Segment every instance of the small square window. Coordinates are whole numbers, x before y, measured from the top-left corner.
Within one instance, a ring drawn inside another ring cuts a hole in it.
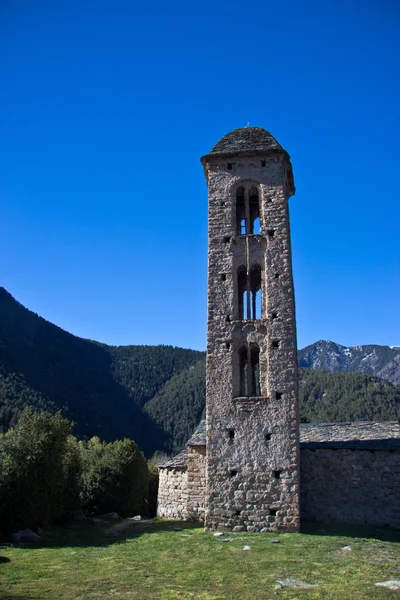
[[[231,237],[229,236],[224,236],[223,240],[225,244],[226,243],[229,243],[231,241]]]
[[[282,398],[282,392],[276,392],[275,396],[277,400],[283,399]]]
[[[275,479],[280,479],[281,475],[281,471],[279,470],[274,470],[273,472]]]
[[[279,348],[280,344],[280,340],[276,339],[273,339],[272,342],[272,348]]]
[[[227,168],[228,170],[232,170],[233,168],[233,163],[227,163]]]
[[[233,469],[232,468],[229,472],[230,477],[233,477],[237,475],[237,470]]]
[[[273,312],[271,315],[271,319],[274,320],[278,318],[278,314],[277,312]]]
[[[271,229],[269,230],[268,231],[268,235],[270,238],[274,237],[275,233],[275,230]]]
[[[270,516],[276,516],[277,512],[277,509],[275,508],[270,508],[269,511]]]
[[[222,281],[226,281],[226,274],[221,274],[221,279]]]
[[[231,440],[233,440],[235,436],[235,430],[231,428],[229,428],[228,431],[228,438]]]
[[[266,432],[265,437],[266,442],[272,441],[271,440],[272,436],[271,433],[267,433]]]
[[[266,166],[266,162],[267,161],[263,160],[261,162],[261,167],[265,167]]]

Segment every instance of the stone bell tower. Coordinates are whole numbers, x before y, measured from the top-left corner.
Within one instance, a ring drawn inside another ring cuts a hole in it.
[[[207,380],[207,480],[205,525],[207,529],[225,528],[235,531],[285,530],[296,531],[299,527],[299,458],[296,331],[291,257],[288,200],[295,192],[290,156],[270,134],[262,128],[249,127],[234,130],[223,137],[201,161],[205,169],[209,198]]]

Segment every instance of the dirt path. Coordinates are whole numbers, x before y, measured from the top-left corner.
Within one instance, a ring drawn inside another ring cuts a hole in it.
[[[146,519],[136,520],[132,518],[122,519],[122,520],[108,528],[104,532],[108,535],[113,535],[117,536],[123,532],[127,529],[131,527],[135,527],[135,529],[145,530],[154,527],[154,523],[153,519]]]

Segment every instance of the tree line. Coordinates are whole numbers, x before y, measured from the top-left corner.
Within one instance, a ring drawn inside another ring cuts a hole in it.
[[[123,516],[143,515],[154,511],[154,497],[149,499],[149,472],[146,460],[134,441],[127,439],[107,443],[95,437],[86,442],[80,441],[72,435],[72,423],[59,413],[37,412],[27,408],[23,413],[15,427],[0,436],[0,532],[4,535],[21,528],[43,527],[58,522],[66,522],[79,517],[97,515],[114,511]]]

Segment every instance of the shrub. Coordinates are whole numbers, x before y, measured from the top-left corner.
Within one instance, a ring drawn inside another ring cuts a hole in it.
[[[148,467],[143,455],[133,440],[127,439],[110,443],[101,442],[98,438],[92,438],[87,444],[82,446],[83,471],[81,499],[84,510],[89,514],[100,514],[115,511],[124,516],[132,516],[136,514],[147,514],[148,510],[147,504],[148,490]]]
[[[65,505],[71,502],[64,497],[67,489],[67,480],[76,479],[79,467],[76,462],[74,469],[76,473],[72,477],[72,450],[73,444],[71,437],[72,424],[59,413],[53,415],[44,412],[36,413],[28,409],[23,414],[15,428],[9,431],[0,443],[0,530],[7,531],[23,527],[43,526],[52,523],[62,516]]]

